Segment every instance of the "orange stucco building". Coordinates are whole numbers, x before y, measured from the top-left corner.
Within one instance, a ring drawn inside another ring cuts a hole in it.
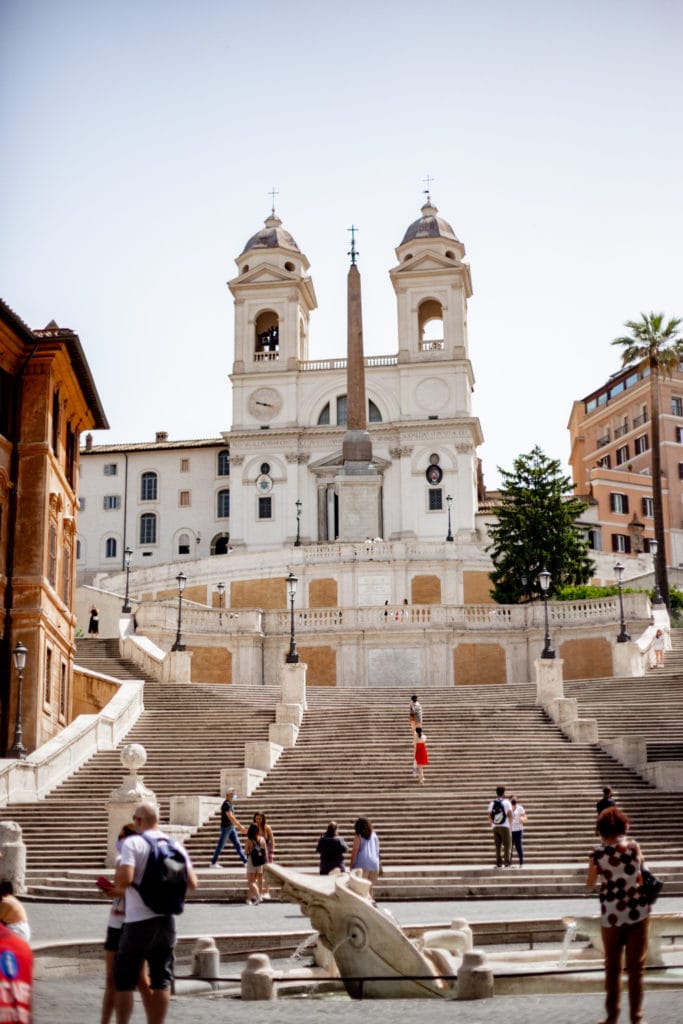
[[[643,363],[619,371],[600,387],[579,401],[574,402],[568,425],[571,448],[569,461],[577,493],[586,496],[594,507],[591,547],[617,554],[621,558],[647,551],[654,532],[651,469],[652,434],[649,367]],[[669,377],[663,375],[659,381],[660,443],[667,566],[683,565],[683,371],[679,368]]]
[[[0,754],[7,756],[13,742],[17,717],[17,674],[12,653],[19,640],[27,647],[21,707],[22,741],[29,753],[59,731],[71,718],[75,616],[73,612],[79,451],[79,436],[83,430],[109,427],[77,334],[52,322],[43,330],[32,330],[0,299],[0,599],[2,606],[0,625]]]

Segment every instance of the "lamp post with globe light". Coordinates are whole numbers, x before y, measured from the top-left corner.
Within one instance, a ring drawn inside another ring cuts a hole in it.
[[[555,659],[556,655],[554,650],[551,646],[551,640],[549,632],[548,599],[551,576],[545,567],[539,572],[538,579],[542,594],[544,604],[545,620],[545,632],[544,647],[540,657],[543,659]]]
[[[176,639],[171,649],[174,652],[183,652],[187,649],[182,640],[182,596],[187,580],[185,573],[179,572],[176,577],[178,593],[178,618]]]

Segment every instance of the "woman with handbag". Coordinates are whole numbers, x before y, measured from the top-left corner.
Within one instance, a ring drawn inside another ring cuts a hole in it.
[[[601,930],[605,963],[606,1015],[603,1024],[617,1024],[620,1004],[620,980],[624,950],[626,957],[631,1024],[638,1024],[643,1021],[643,974],[647,950],[650,907],[642,885],[643,856],[637,842],[627,837],[628,818],[617,806],[605,809],[597,818],[597,829],[602,841],[590,855],[586,885],[591,890],[600,879]]]
[[[267,851],[265,839],[259,833],[259,826],[255,823],[251,823],[248,828],[244,849],[247,857],[246,868],[248,887],[247,904],[256,905],[262,901],[263,870],[267,860]]]

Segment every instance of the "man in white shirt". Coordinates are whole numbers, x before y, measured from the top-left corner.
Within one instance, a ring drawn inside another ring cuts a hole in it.
[[[489,803],[488,810],[488,816],[492,827],[496,853],[496,868],[511,867],[512,843],[511,825],[512,821],[512,808],[510,802],[505,797],[505,787],[499,785],[496,789],[496,798]]]
[[[123,930],[114,966],[115,1004],[117,1024],[127,1024],[133,1012],[133,995],[143,962],[148,961],[152,993],[147,1016],[148,1024],[163,1024],[168,1009],[173,972],[176,936],[175,917],[171,914],[157,914],[146,905],[135,886],[141,883],[151,848],[143,836],[156,840],[169,838],[158,828],[159,811],[153,803],[143,802],[136,809],[133,818],[139,834],[125,840],[115,874],[115,888],[125,892],[125,913]],[[187,865],[188,889],[197,888],[197,880],[188,855],[183,851]]]

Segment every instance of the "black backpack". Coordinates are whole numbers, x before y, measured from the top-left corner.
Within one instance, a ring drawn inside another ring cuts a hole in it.
[[[156,914],[163,915],[176,915],[183,912],[188,883],[188,873],[186,857],[176,843],[168,837],[153,839],[146,835],[140,836],[149,844],[150,848],[141,883],[132,883],[146,906]]]
[[[502,799],[496,798],[493,802],[491,811],[492,819],[494,825],[501,825],[505,823],[507,819],[507,815],[505,809]]]
[[[261,867],[267,862],[267,852],[265,846],[255,841],[253,841],[250,854],[252,865],[256,867]]]

